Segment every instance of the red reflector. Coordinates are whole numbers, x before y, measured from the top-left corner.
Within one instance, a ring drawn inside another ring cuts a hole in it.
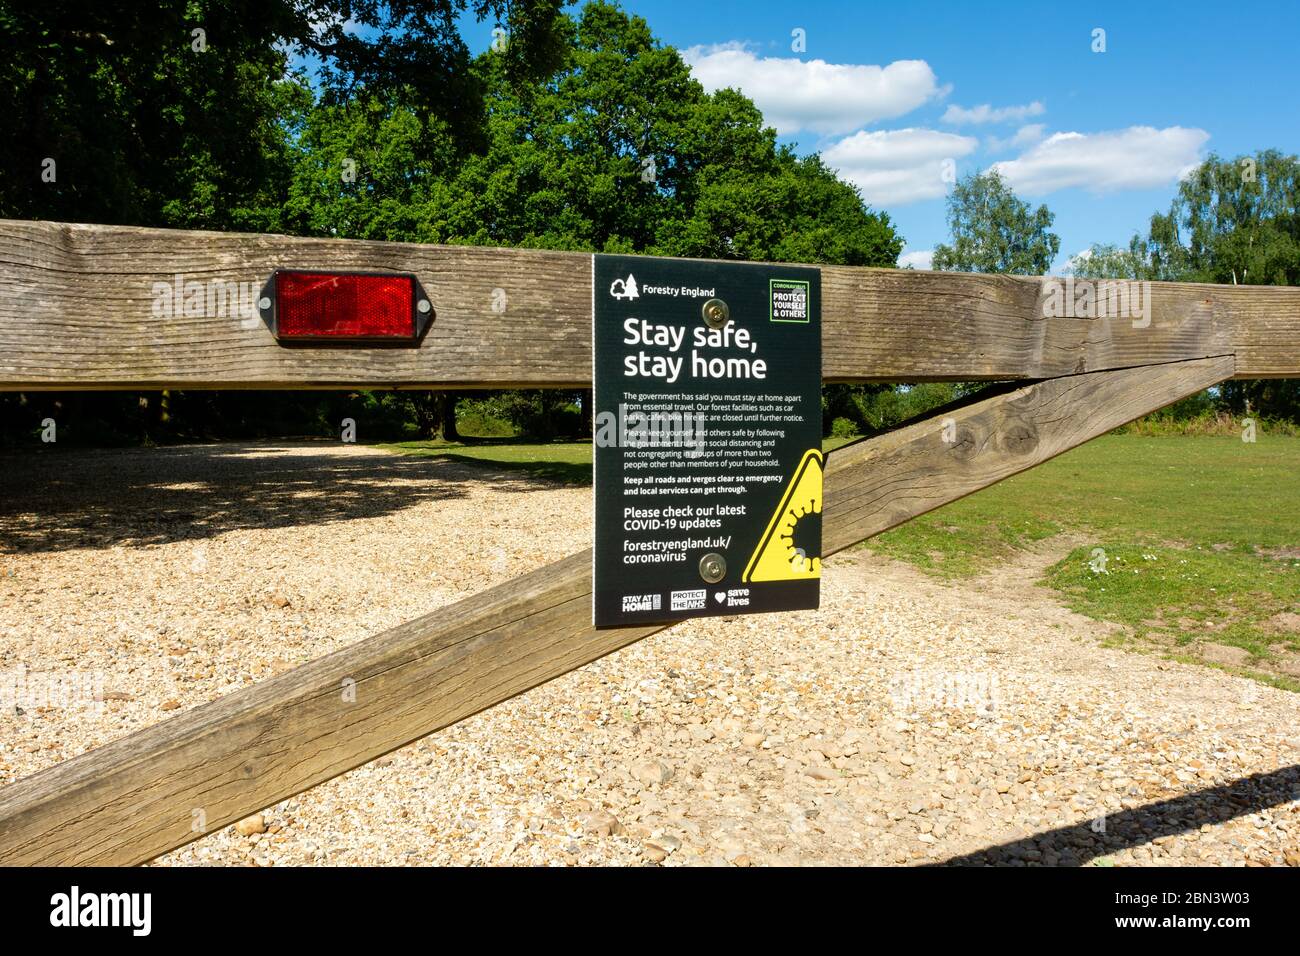
[[[417,334],[416,287],[414,277],[409,275],[353,274],[314,272],[277,271],[275,275],[275,332],[280,339],[415,339]]]

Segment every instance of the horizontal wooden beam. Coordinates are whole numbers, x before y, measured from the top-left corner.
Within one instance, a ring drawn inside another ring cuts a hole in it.
[[[210,829],[219,828],[658,631],[660,626],[597,631],[591,627],[591,554],[588,550],[241,691],[236,692],[0,789],[0,864],[129,864],[143,862],[203,835],[193,827],[200,811]],[[1158,366],[1064,377],[1006,392],[888,435],[841,448],[830,456],[826,476],[823,552],[829,555],[912,518],[1025,469],[1126,422],[1234,375],[1232,358],[1213,358]]]
[[[590,385],[591,261],[588,254],[485,247],[446,246],[0,220],[0,390],[191,388],[392,388],[577,387]],[[1300,288],[1151,283],[1149,317],[1138,319],[1049,317],[1051,288],[1038,278],[823,266],[823,377],[827,382],[1033,379],[1227,354],[1235,355],[1239,377],[1300,376]],[[175,282],[240,283],[257,291],[276,267],[409,271],[417,275],[433,302],[436,317],[418,349],[284,348],[259,321],[218,314],[187,316],[177,302],[171,315],[154,315],[155,284],[174,289]]]

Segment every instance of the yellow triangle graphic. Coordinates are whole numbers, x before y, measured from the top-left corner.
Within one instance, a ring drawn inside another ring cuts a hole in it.
[[[818,449],[811,449],[805,452],[781,501],[743,574],[743,582],[758,582],[814,579],[820,577],[820,519],[822,511],[823,473],[823,455]],[[814,541],[801,541],[799,525],[804,521],[818,526]]]

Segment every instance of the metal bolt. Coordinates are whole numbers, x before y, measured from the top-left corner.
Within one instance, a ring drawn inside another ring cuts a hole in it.
[[[706,301],[702,307],[702,314],[705,324],[713,329],[720,329],[726,325],[729,320],[729,308],[723,300],[717,298],[713,298]]]
[[[271,309],[271,298],[263,296],[259,299],[258,306],[260,310],[265,311]]]
[[[712,584],[720,581],[726,576],[726,562],[724,557],[717,553],[710,553],[703,556],[700,561],[699,568],[701,577],[708,583]]]
[[[430,301],[422,298],[417,303],[417,308],[420,313],[425,314],[429,313],[432,308]]]

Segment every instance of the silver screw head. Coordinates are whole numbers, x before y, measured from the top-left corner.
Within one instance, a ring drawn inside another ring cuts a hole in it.
[[[422,298],[417,303],[417,308],[420,313],[427,314],[431,311],[432,306],[430,301]]]
[[[711,584],[721,581],[726,576],[726,559],[719,553],[708,553],[701,558],[699,566],[700,574],[703,580]]]
[[[723,299],[712,298],[703,303],[702,310],[702,316],[706,325],[713,329],[721,329],[729,320],[729,308]]]
[[[271,298],[263,296],[259,300],[258,305],[259,309],[264,311],[271,309]]]

